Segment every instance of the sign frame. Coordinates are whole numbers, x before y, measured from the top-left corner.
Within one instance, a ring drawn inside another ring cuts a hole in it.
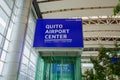
[[[37,19],[36,27],[34,37],[33,47],[36,48],[82,48],[84,47],[83,38],[82,20],[83,19],[78,18],[80,19]]]

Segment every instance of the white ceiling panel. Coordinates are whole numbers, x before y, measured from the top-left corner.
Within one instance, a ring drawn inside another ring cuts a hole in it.
[[[60,1],[56,1],[43,3],[39,3],[39,6],[42,12],[46,11],[55,10],[63,9],[74,8],[78,8],[93,7],[101,7],[105,6],[103,7],[108,6],[115,6],[118,2],[118,0],[62,0]]]
[[[108,24],[110,25],[106,24],[100,24],[96,25],[83,25],[83,31],[106,31],[104,30],[110,31],[108,30],[113,31],[118,31],[119,30],[120,32],[120,25],[118,24]]]
[[[84,37],[119,37],[120,39],[120,32],[114,32],[110,31],[112,32],[102,31],[104,32],[84,32]]]
[[[107,9],[99,9],[85,10],[81,10],[69,11],[59,12],[53,13],[43,14],[43,18],[66,18],[79,17],[92,16],[105,16],[106,15],[111,16],[113,13],[113,9],[111,8]]]

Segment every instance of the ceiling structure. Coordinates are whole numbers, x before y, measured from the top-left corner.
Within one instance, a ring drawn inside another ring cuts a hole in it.
[[[118,0],[34,0],[33,4],[34,4],[35,9],[39,18],[82,18],[83,20],[83,27],[84,43],[84,47],[82,55],[82,62],[90,62],[90,56],[96,57],[97,56],[100,45],[100,44],[104,44],[104,46],[112,49],[114,46],[114,42],[116,39],[120,41],[120,17],[119,15],[115,16],[113,16],[113,9],[116,5],[118,2]],[[55,51],[54,54],[59,52]],[[43,55],[44,57],[44,54],[40,54]],[[46,52],[47,54],[49,53],[47,52]],[[69,54],[67,53],[66,53],[67,55]]]

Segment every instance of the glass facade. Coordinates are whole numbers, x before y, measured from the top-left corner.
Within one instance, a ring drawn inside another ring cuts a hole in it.
[[[14,2],[19,0],[1,0],[0,3],[0,80],[2,80],[4,76],[3,73],[4,66],[6,63],[6,57],[8,53],[9,55],[8,51],[9,43],[11,42],[10,40],[13,28],[14,27],[12,26],[17,26],[13,24],[15,24],[16,15],[17,13],[17,9],[18,8],[14,9],[13,8],[18,6]],[[23,51],[23,55],[21,56],[22,58],[20,65],[19,76],[19,80],[35,80],[35,74],[36,68],[37,56],[36,51],[32,48],[33,40],[34,33],[35,23],[35,16],[31,8],[29,15],[28,23],[27,28],[26,34],[25,37],[26,35]]]
[[[11,20],[13,5],[14,1],[12,0],[1,0],[0,3],[0,74],[2,77],[2,71],[4,67],[6,56],[8,53],[9,55],[8,51],[8,47],[10,42],[10,38],[13,26],[14,22],[15,21]]]
[[[35,24],[35,20],[36,20],[34,15],[32,11],[31,9],[29,17],[27,30],[26,35],[24,48],[22,57],[22,61],[20,71],[19,80],[35,80],[35,75],[36,67],[37,55],[35,50],[34,49],[33,47],[32,49],[34,34]]]

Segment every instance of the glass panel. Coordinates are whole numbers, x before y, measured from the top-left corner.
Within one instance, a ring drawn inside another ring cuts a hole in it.
[[[0,16],[6,23],[8,19],[8,17],[2,9],[0,7]]]
[[[28,26],[31,26],[29,28],[32,33],[34,33],[35,25],[36,24],[32,22],[31,24],[30,22]]]
[[[32,40],[32,36],[33,34],[29,28],[27,30],[27,34]]]
[[[4,10],[7,14],[8,15],[10,16],[11,12],[10,8],[8,6],[4,0],[1,0],[0,3],[0,5]]]
[[[0,49],[2,47],[1,43],[2,41],[2,37],[0,33]]]
[[[43,72],[44,68],[44,62],[41,62],[40,65],[40,72]]]
[[[0,25],[4,27],[6,26],[6,22],[0,17]]]
[[[23,64],[28,65],[29,60],[24,56],[23,55],[22,62]]]
[[[6,24],[2,18],[0,18],[0,33],[2,33],[3,34],[5,27]]]
[[[12,34],[13,23],[11,22],[9,27],[8,30],[6,38],[9,40],[10,40],[11,32]]]
[[[21,66],[21,71],[25,73],[27,73],[28,67],[27,65],[23,64]]]
[[[29,25],[31,23],[35,23],[36,20],[34,14],[31,13],[29,19]]]
[[[16,18],[15,12],[13,15],[12,13],[11,21],[14,22],[15,22]],[[17,13],[16,12],[16,14],[17,14]]]
[[[33,43],[33,35],[35,34],[32,33],[28,35],[32,41],[30,42]]]
[[[31,54],[30,59],[34,64],[36,63],[36,59],[35,55]]]
[[[13,5],[13,0],[6,0],[7,3],[10,7],[11,9]]]
[[[8,18],[7,16],[1,9],[0,7],[0,32],[2,35],[4,31],[8,20]]]
[[[7,53],[4,51],[2,51],[1,60],[4,61],[5,61],[5,60]]]
[[[30,61],[29,68],[29,75],[32,77],[36,76],[35,75],[35,65],[33,65]]]
[[[31,62],[30,62],[29,66],[34,72],[33,68],[34,70],[36,66]]]
[[[4,45],[3,49],[7,51],[9,43],[8,39],[7,41],[6,39]]]
[[[22,72],[20,72],[19,79],[20,80],[30,80],[27,74],[26,74]]]
[[[35,66],[37,63],[37,56],[38,56],[34,50],[33,48],[31,51],[35,58],[35,59],[33,62]]]
[[[0,76],[2,73],[4,63],[0,61]]]
[[[30,51],[25,45],[24,50],[24,55],[29,58],[30,52]]]
[[[32,41],[28,35],[26,35],[26,39],[30,45],[32,45]]]

